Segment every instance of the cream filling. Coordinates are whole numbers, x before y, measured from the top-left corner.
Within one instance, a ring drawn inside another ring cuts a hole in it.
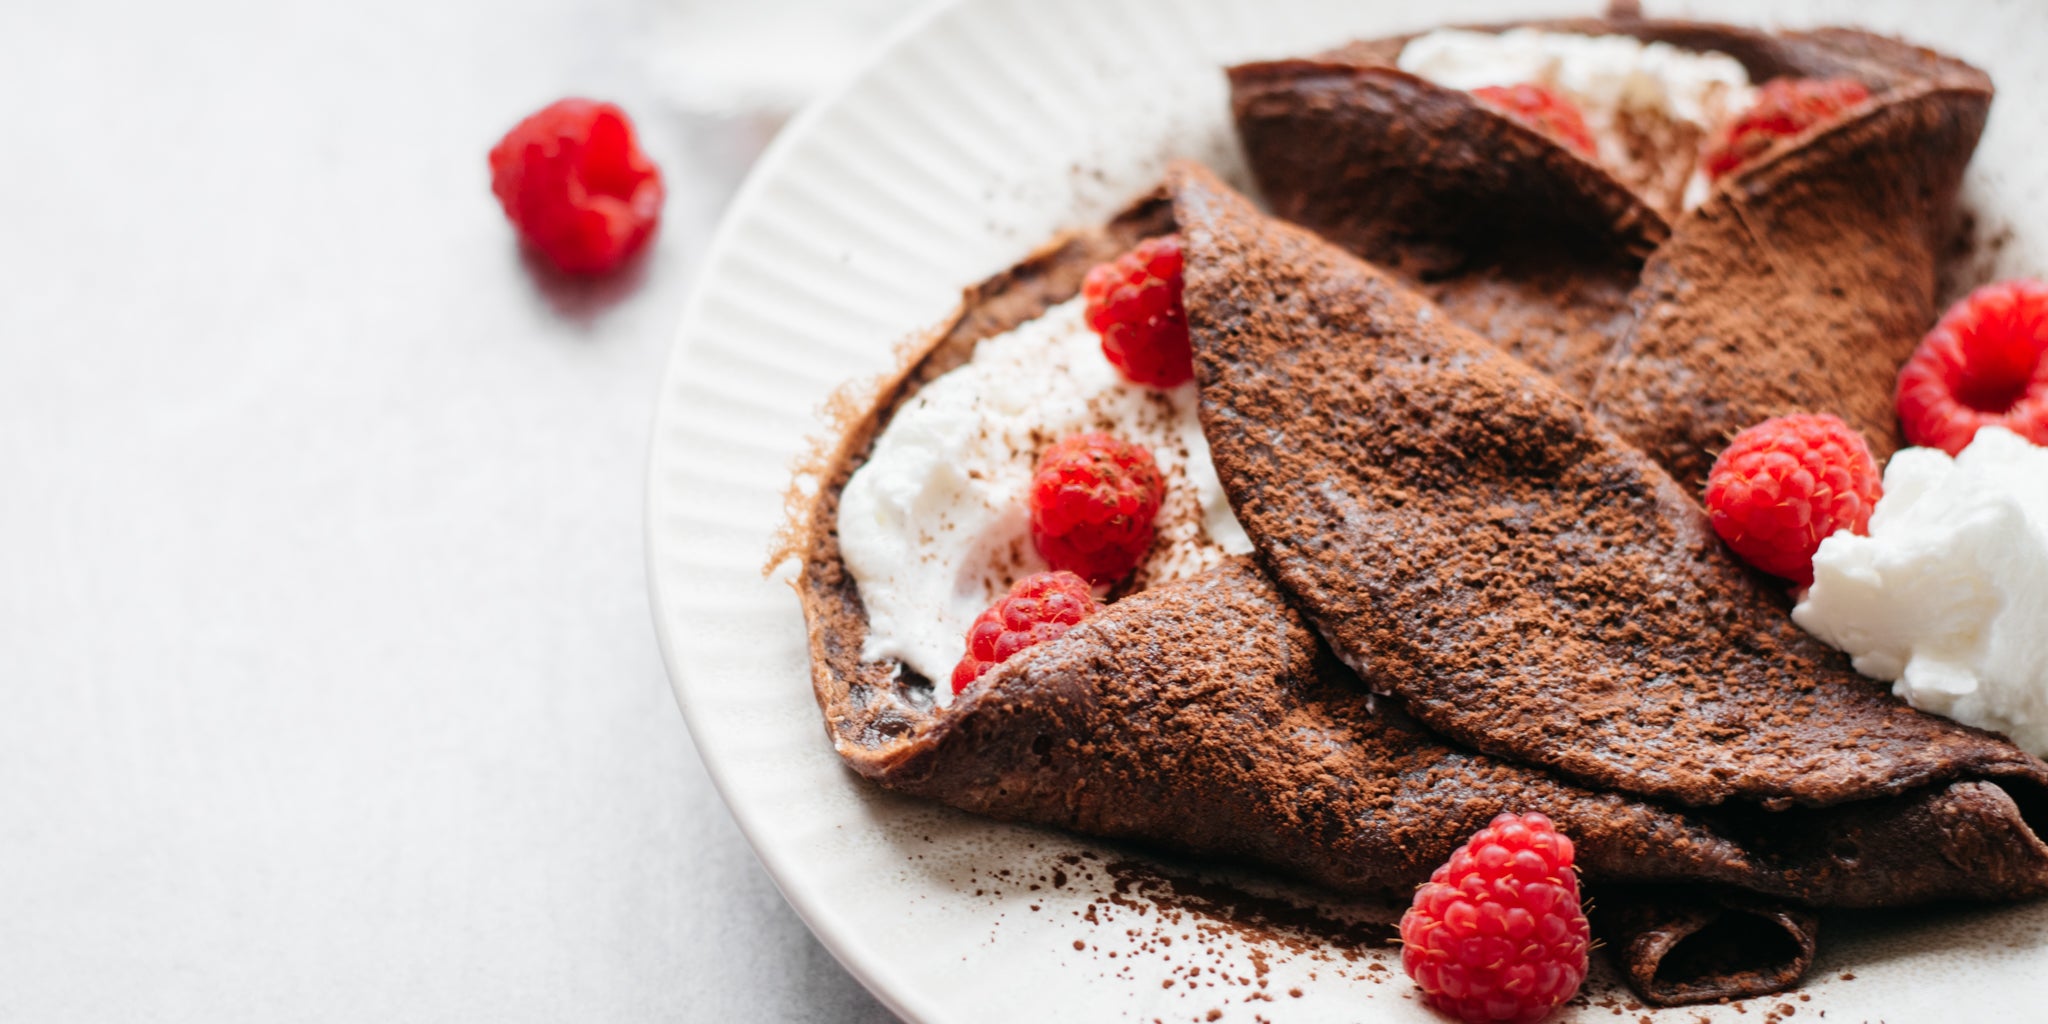
[[[964,635],[976,616],[1021,577],[1047,568],[1030,541],[1027,490],[1037,458],[1051,443],[1078,432],[1105,431],[1150,449],[1166,482],[1155,543],[1131,581],[1140,588],[1194,575],[1252,547],[1223,494],[1197,416],[1194,384],[1163,390],[1130,384],[1102,354],[1098,336],[1084,323],[1082,300],[1074,299],[1011,331],[979,342],[970,361],[924,385],[892,418],[842,492],[837,519],[842,557],[859,590],[870,626],[863,659],[896,659],[935,683],[939,703],[950,703],[950,672],[965,651]]]
[[[1724,123],[1753,104],[1756,93],[1742,64],[1724,53],[1686,51],[1662,42],[1646,43],[1625,35],[1590,36],[1517,27],[1497,34],[1444,28],[1417,37],[1405,45],[1397,61],[1399,69],[1445,87],[1463,90],[1526,83],[1542,85],[1577,104],[1596,142],[1600,162],[1634,182],[1649,173],[1656,190],[1682,190],[1682,206],[1689,209],[1705,199],[1710,185],[1698,163],[1699,147]],[[1651,162],[1672,165],[1655,172],[1630,170]]]

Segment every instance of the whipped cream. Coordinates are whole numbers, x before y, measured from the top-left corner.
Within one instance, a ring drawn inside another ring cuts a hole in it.
[[[1399,69],[1445,87],[1463,90],[1526,83],[1543,85],[1576,103],[1597,143],[1601,162],[1614,167],[1639,159],[1629,137],[1641,131],[1641,116],[1692,126],[1695,141],[1752,104],[1756,95],[1744,66],[1724,53],[1687,51],[1662,42],[1646,43],[1626,35],[1592,36],[1518,28],[1496,33],[1444,28],[1416,37],[1405,45],[1396,63]],[[1688,208],[1705,199],[1708,184],[1704,174],[1695,170],[1685,185],[1684,205]]]
[[[1858,672],[1894,683],[1893,691],[1914,707],[2005,734],[2029,753],[2048,756],[2048,451],[2002,428],[1987,427],[1953,460],[1940,450],[1916,448],[1899,451],[1890,461],[1866,537],[1839,531],[1822,542],[1814,559],[1815,582],[1792,612],[1796,622],[1814,635],[1850,654]]]
[[[1136,589],[1203,572],[1229,555],[1250,552],[1251,542],[1229,508],[1196,416],[1196,390],[1192,382],[1167,391],[1130,384],[1101,353],[1099,338],[1083,321],[1083,300],[1074,299],[1011,331],[979,342],[970,361],[926,384],[897,411],[843,490],[837,515],[842,559],[858,585],[870,626],[862,657],[869,660],[895,658],[934,682],[938,701],[949,704],[951,671],[965,651],[964,636],[973,619],[1018,578],[1047,568],[1030,540],[1027,491],[1038,456],[1052,443],[1076,433],[1102,430],[1149,448],[1164,478],[1165,490],[1152,549],[1131,580]]]

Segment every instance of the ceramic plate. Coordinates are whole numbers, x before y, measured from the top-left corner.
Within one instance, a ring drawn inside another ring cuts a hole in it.
[[[785,129],[735,201],[712,247],[666,372],[650,457],[648,537],[658,630],[679,701],[710,771],[768,870],[823,942],[894,1010],[912,1021],[1074,1020],[1430,1021],[1388,950],[1345,925],[1386,911],[1333,906],[1313,916],[1291,909],[1310,896],[1242,878],[1226,889],[1191,870],[1056,833],[1006,826],[885,794],[842,768],[830,748],[808,684],[804,627],[786,576],[762,577],[793,466],[827,425],[821,408],[834,388],[890,369],[899,342],[945,317],[962,287],[1012,263],[1060,229],[1097,221],[1152,183],[1169,158],[1194,157],[1241,181],[1221,67],[1445,23],[1595,13],[1588,5],[1500,0],[968,0],[934,9],[899,31],[852,82],[816,102]],[[1756,1021],[1764,1018],[1917,1021],[1957,1012],[2027,1020],[2048,989],[2048,906],[1828,919],[1819,960],[1801,991],[1737,1006],[1647,1011],[1599,977],[1576,1013],[1586,1019]],[[2037,43],[2048,36],[2048,5],[1867,0],[1794,3],[1649,3],[1649,13],[1772,25],[1855,24],[1909,36],[1989,68],[2001,91],[1964,195],[1979,217],[1975,276],[2048,271],[2048,162],[2040,158],[2048,91]]]

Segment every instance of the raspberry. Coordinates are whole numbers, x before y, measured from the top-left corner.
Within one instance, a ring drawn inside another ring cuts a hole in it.
[[[519,122],[489,153],[493,190],[519,234],[561,271],[577,274],[599,274],[617,267],[645,243],[657,223],[664,192],[659,172],[637,145],[630,122],[616,105],[580,99],[562,99]]]
[[[1780,140],[1800,134],[1818,124],[1837,118],[1846,110],[1871,98],[1868,88],[1854,79],[1775,78],[1761,87],[1753,104],[1724,128],[1705,155],[1705,172],[1715,180],[1766,152]]]
[[[1981,287],[1950,309],[1924,339],[1900,372],[1895,401],[1907,440],[1915,445],[1940,448],[1952,455],[1959,453],[1984,425],[2000,425],[2036,444],[2048,445],[2048,283],[2018,279]]]
[[[1590,160],[1597,156],[1596,143],[1578,107],[1554,91],[1535,84],[1523,83],[1509,86],[1487,86],[1471,90],[1471,95],[1484,104],[1563,144]]]
[[[1741,431],[1718,457],[1707,479],[1705,499],[1715,531],[1737,554],[1758,569],[1808,586],[1812,581],[1812,557],[1823,539],[1840,529],[1863,534],[1882,490],[1879,470],[1862,436],[1834,415],[1799,414],[1771,419]]]
[[[999,599],[979,615],[966,634],[967,652],[953,670],[952,691],[958,695],[986,672],[1022,650],[1055,639],[1100,609],[1087,582],[1070,572],[1054,571],[1033,574],[1016,582],[1006,596]]]
[[[1543,814],[1501,814],[1471,837],[1418,891],[1400,923],[1403,967],[1436,1009],[1469,1023],[1511,1022],[1529,1024],[1541,1020],[1576,993],[1588,972],[1590,941],[1589,924],[1581,908],[1572,844]]]
[[[1073,435],[1054,444],[1039,458],[1028,496],[1033,544],[1051,567],[1080,575],[1092,584],[1111,584],[1129,574],[1141,562],[1155,538],[1154,524],[1163,496],[1163,480],[1150,451],[1102,432]]]
[[[1192,353],[1183,301],[1183,247],[1179,235],[1147,239],[1115,260],[1091,268],[1084,280],[1085,320],[1101,336],[1104,355],[1131,382],[1166,389],[1193,379]]]

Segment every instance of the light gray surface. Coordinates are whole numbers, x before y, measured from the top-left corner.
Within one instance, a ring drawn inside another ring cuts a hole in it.
[[[689,28],[690,4],[634,0],[360,0],[322,5],[205,3],[0,3],[0,681],[0,1021],[430,1021],[887,1020],[887,1015],[810,937],[755,862],[703,772],[668,691],[647,616],[641,538],[642,467],[656,380],[697,254],[766,128],[687,112],[647,50]],[[572,288],[526,266],[488,192],[484,152],[519,115],[568,92],[626,103],[671,185],[665,226],[650,257],[625,283]]]

